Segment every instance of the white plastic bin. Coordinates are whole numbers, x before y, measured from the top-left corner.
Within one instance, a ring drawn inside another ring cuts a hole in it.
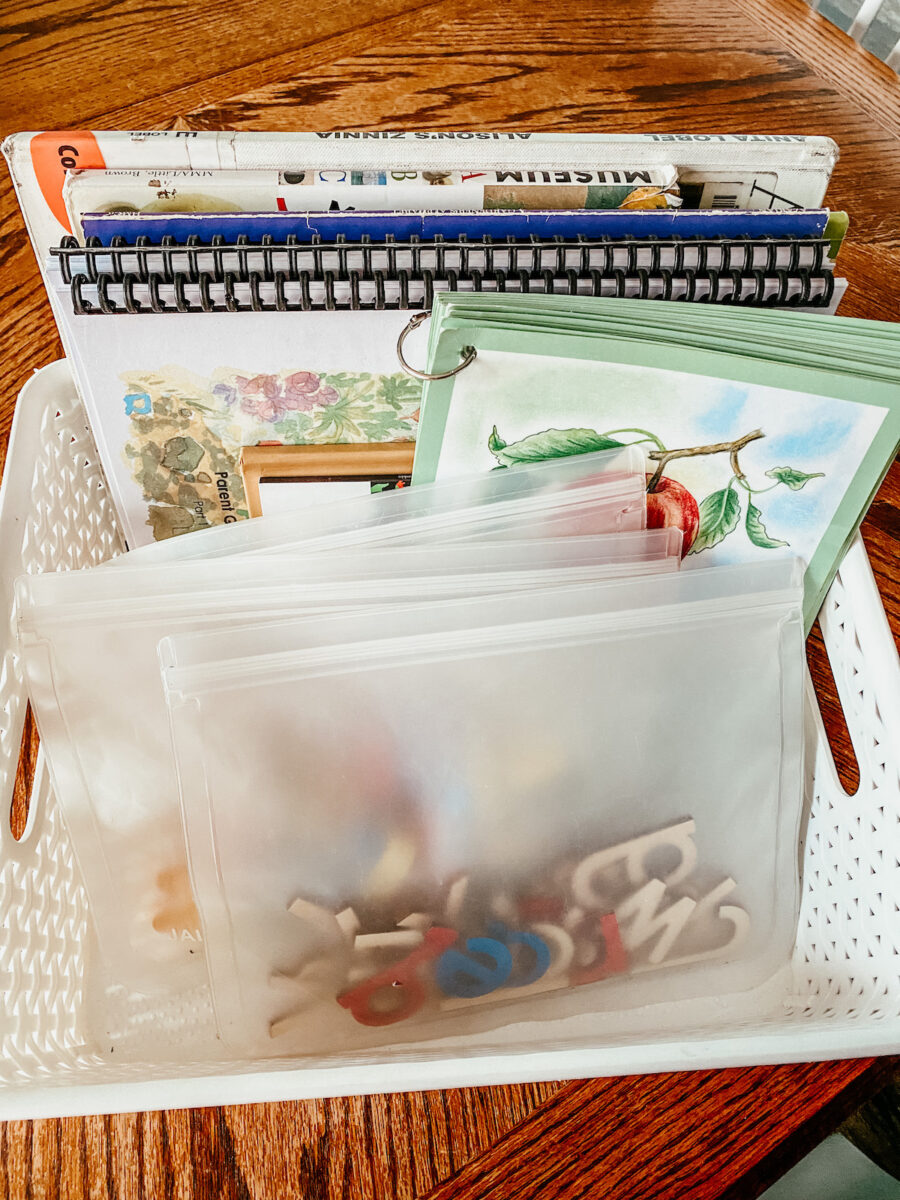
[[[808,766],[810,817],[803,848],[803,901],[788,1001],[781,992],[756,1018],[736,1025],[706,1024],[700,1008],[695,1028],[677,1040],[620,1034],[614,1044],[557,1049],[532,1026],[512,1035],[502,1051],[474,1042],[386,1052],[382,1055],[216,1062],[209,994],[203,989],[183,995],[162,1012],[90,970],[91,928],[86,899],[40,755],[25,834],[15,842],[6,819],[0,822],[0,969],[4,982],[0,1013],[0,1118],[53,1116],[679,1069],[807,1060],[897,1052],[900,1047],[900,779],[897,732],[900,728],[900,665],[862,542],[855,540],[830,591],[819,618],[860,769],[860,788],[848,797],[838,780],[810,685],[808,716],[816,747]],[[20,395],[0,497],[0,585],[7,614],[12,615],[12,581],[23,572],[90,566],[117,553],[121,544],[97,454],[65,360],[38,371]],[[9,812],[27,704],[11,620],[6,621],[0,649],[0,799]],[[105,989],[110,1028],[99,1031],[88,1021],[88,989]],[[162,1040],[169,1062],[153,1061]]]

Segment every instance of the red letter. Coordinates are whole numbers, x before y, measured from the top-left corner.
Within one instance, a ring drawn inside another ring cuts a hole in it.
[[[435,926],[425,933],[423,943],[403,960],[367,979],[352,990],[337,997],[338,1003],[349,1010],[357,1022],[370,1026],[385,1026],[408,1018],[420,1008],[426,997],[425,989],[417,974],[418,969],[427,961],[437,958],[457,941],[457,931]],[[399,1004],[384,1012],[372,1007],[374,996],[384,989],[390,989],[392,998],[399,1000]]]
[[[594,914],[590,914],[582,919],[571,932],[574,939],[586,933],[593,940],[599,935],[602,941],[592,962],[584,966],[574,966],[570,973],[569,980],[572,987],[601,980],[611,975],[624,972],[628,967],[627,955],[622,943],[615,915],[610,912],[599,917]]]

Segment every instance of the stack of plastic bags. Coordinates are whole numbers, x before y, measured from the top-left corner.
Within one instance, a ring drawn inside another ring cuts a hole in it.
[[[631,446],[227,526],[147,548],[90,571],[24,577],[17,586],[20,643],[40,732],[85,882],[105,972],[126,988],[160,998],[185,993],[210,980],[223,1055],[300,1055],[487,1033],[527,1020],[560,1031],[602,1013],[658,1029],[663,1013],[682,1028],[696,1003],[751,996],[787,965],[798,915],[797,835],[802,793],[802,569],[795,559],[681,572],[681,531],[646,528],[644,457]]]

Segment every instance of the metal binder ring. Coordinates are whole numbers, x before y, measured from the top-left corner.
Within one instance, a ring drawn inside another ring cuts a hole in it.
[[[464,357],[460,364],[454,368],[445,372],[429,374],[412,367],[405,358],[403,352],[403,346],[406,338],[412,332],[431,315],[430,311],[424,311],[414,314],[400,334],[397,341],[397,355],[401,365],[407,373],[417,378],[428,381],[439,380],[453,377],[475,360],[477,352],[473,346],[467,346],[460,348]]]

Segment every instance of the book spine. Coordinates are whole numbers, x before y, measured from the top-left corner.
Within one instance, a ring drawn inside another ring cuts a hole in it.
[[[193,214],[87,214],[82,221],[85,238],[96,237],[109,246],[115,236],[135,245],[143,237],[149,245],[169,236],[181,243],[193,236],[207,243],[218,236],[232,242],[241,235],[257,241],[267,236],[282,242],[289,237],[308,243],[316,237],[331,241],[343,236],[346,240],[430,238],[569,238],[634,237],[764,238],[815,237],[823,235],[829,216],[828,209],[767,211],[658,209],[642,210],[607,209],[603,210],[544,211],[368,212],[363,211],[255,214],[249,213]]]
[[[80,231],[85,214],[137,213],[290,212],[361,210],[395,211],[528,209],[532,210],[679,207],[675,167],[625,167],[607,170],[547,169],[447,171],[331,170],[273,171],[186,170],[169,172],[143,170],[71,171],[62,190],[74,232]]]

